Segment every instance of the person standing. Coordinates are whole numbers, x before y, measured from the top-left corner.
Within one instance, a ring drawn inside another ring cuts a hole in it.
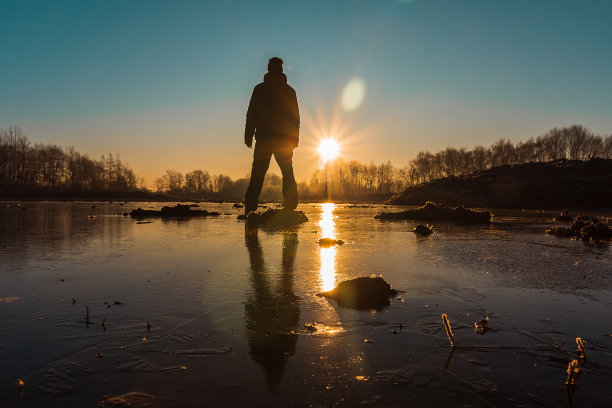
[[[250,181],[245,198],[245,215],[256,210],[259,197],[272,154],[281,169],[283,182],[282,190],[285,209],[293,210],[297,207],[298,201],[297,187],[294,176],[292,164],[293,150],[298,146],[300,118],[296,92],[287,82],[287,78],[283,71],[283,60],[275,57],[269,60],[268,71],[264,76],[264,81],[255,86],[250,101],[246,116],[244,142],[250,149],[253,145],[253,138],[255,138],[255,144]]]

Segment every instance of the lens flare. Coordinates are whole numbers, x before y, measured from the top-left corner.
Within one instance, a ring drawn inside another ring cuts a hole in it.
[[[347,84],[344,88],[342,92],[341,101],[341,105],[345,112],[350,112],[358,108],[362,103],[365,97],[366,93],[366,85],[364,80],[360,78],[352,78]]]

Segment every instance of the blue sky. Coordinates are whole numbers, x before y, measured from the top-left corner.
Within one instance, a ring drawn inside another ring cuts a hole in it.
[[[370,162],[392,161],[397,166],[405,165],[419,150],[491,144],[502,137],[517,141],[541,134],[551,127],[580,123],[602,134],[612,133],[612,3],[607,1],[496,1],[376,0],[358,1],[18,1],[0,0],[0,128],[18,124],[33,141],[71,146],[94,157],[115,151],[149,182],[169,168],[185,172],[199,168],[236,177],[248,174],[252,152],[241,144],[246,109],[253,86],[262,80],[268,57],[283,57],[289,82],[297,91],[303,122],[300,147],[295,152],[296,178],[307,179],[316,166],[314,148],[318,139],[338,122],[344,158]],[[342,89],[354,77],[366,83],[366,97],[357,109],[348,113],[338,106]]]

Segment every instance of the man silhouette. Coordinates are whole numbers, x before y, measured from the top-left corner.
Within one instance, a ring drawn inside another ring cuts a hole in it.
[[[275,57],[269,60],[268,71],[264,76],[264,81],[255,86],[250,101],[246,117],[244,140],[247,147],[251,148],[254,136],[256,141],[253,158],[250,182],[245,197],[245,214],[255,211],[264,180],[273,154],[281,170],[283,178],[283,185],[282,189],[285,209],[294,210],[298,203],[297,187],[293,172],[292,163],[293,149],[298,145],[300,119],[296,93],[294,89],[287,84],[287,77],[283,72],[282,59]]]

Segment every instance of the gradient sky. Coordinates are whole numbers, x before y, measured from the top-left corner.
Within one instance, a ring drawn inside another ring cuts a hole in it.
[[[396,166],[403,166],[420,150],[436,151],[449,146],[472,148],[506,138],[515,142],[540,135],[552,127],[580,123],[603,135],[612,131],[612,1],[517,0],[470,0],[232,1],[158,1],[150,0],[58,1],[0,0],[0,127],[19,126],[32,141],[70,146],[97,159],[102,153],[116,153],[149,183],[168,168],[186,172],[198,168],[239,178],[249,173],[252,151],[243,145],[244,117],[253,86],[262,80],[269,57],[283,57],[289,83],[296,89],[302,117],[301,142],[294,156],[296,179],[305,181],[319,164],[314,147],[326,132],[341,139],[344,158],[377,163],[389,160]],[[366,96],[356,110],[343,111],[340,97],[346,84],[356,77],[365,82]]]

